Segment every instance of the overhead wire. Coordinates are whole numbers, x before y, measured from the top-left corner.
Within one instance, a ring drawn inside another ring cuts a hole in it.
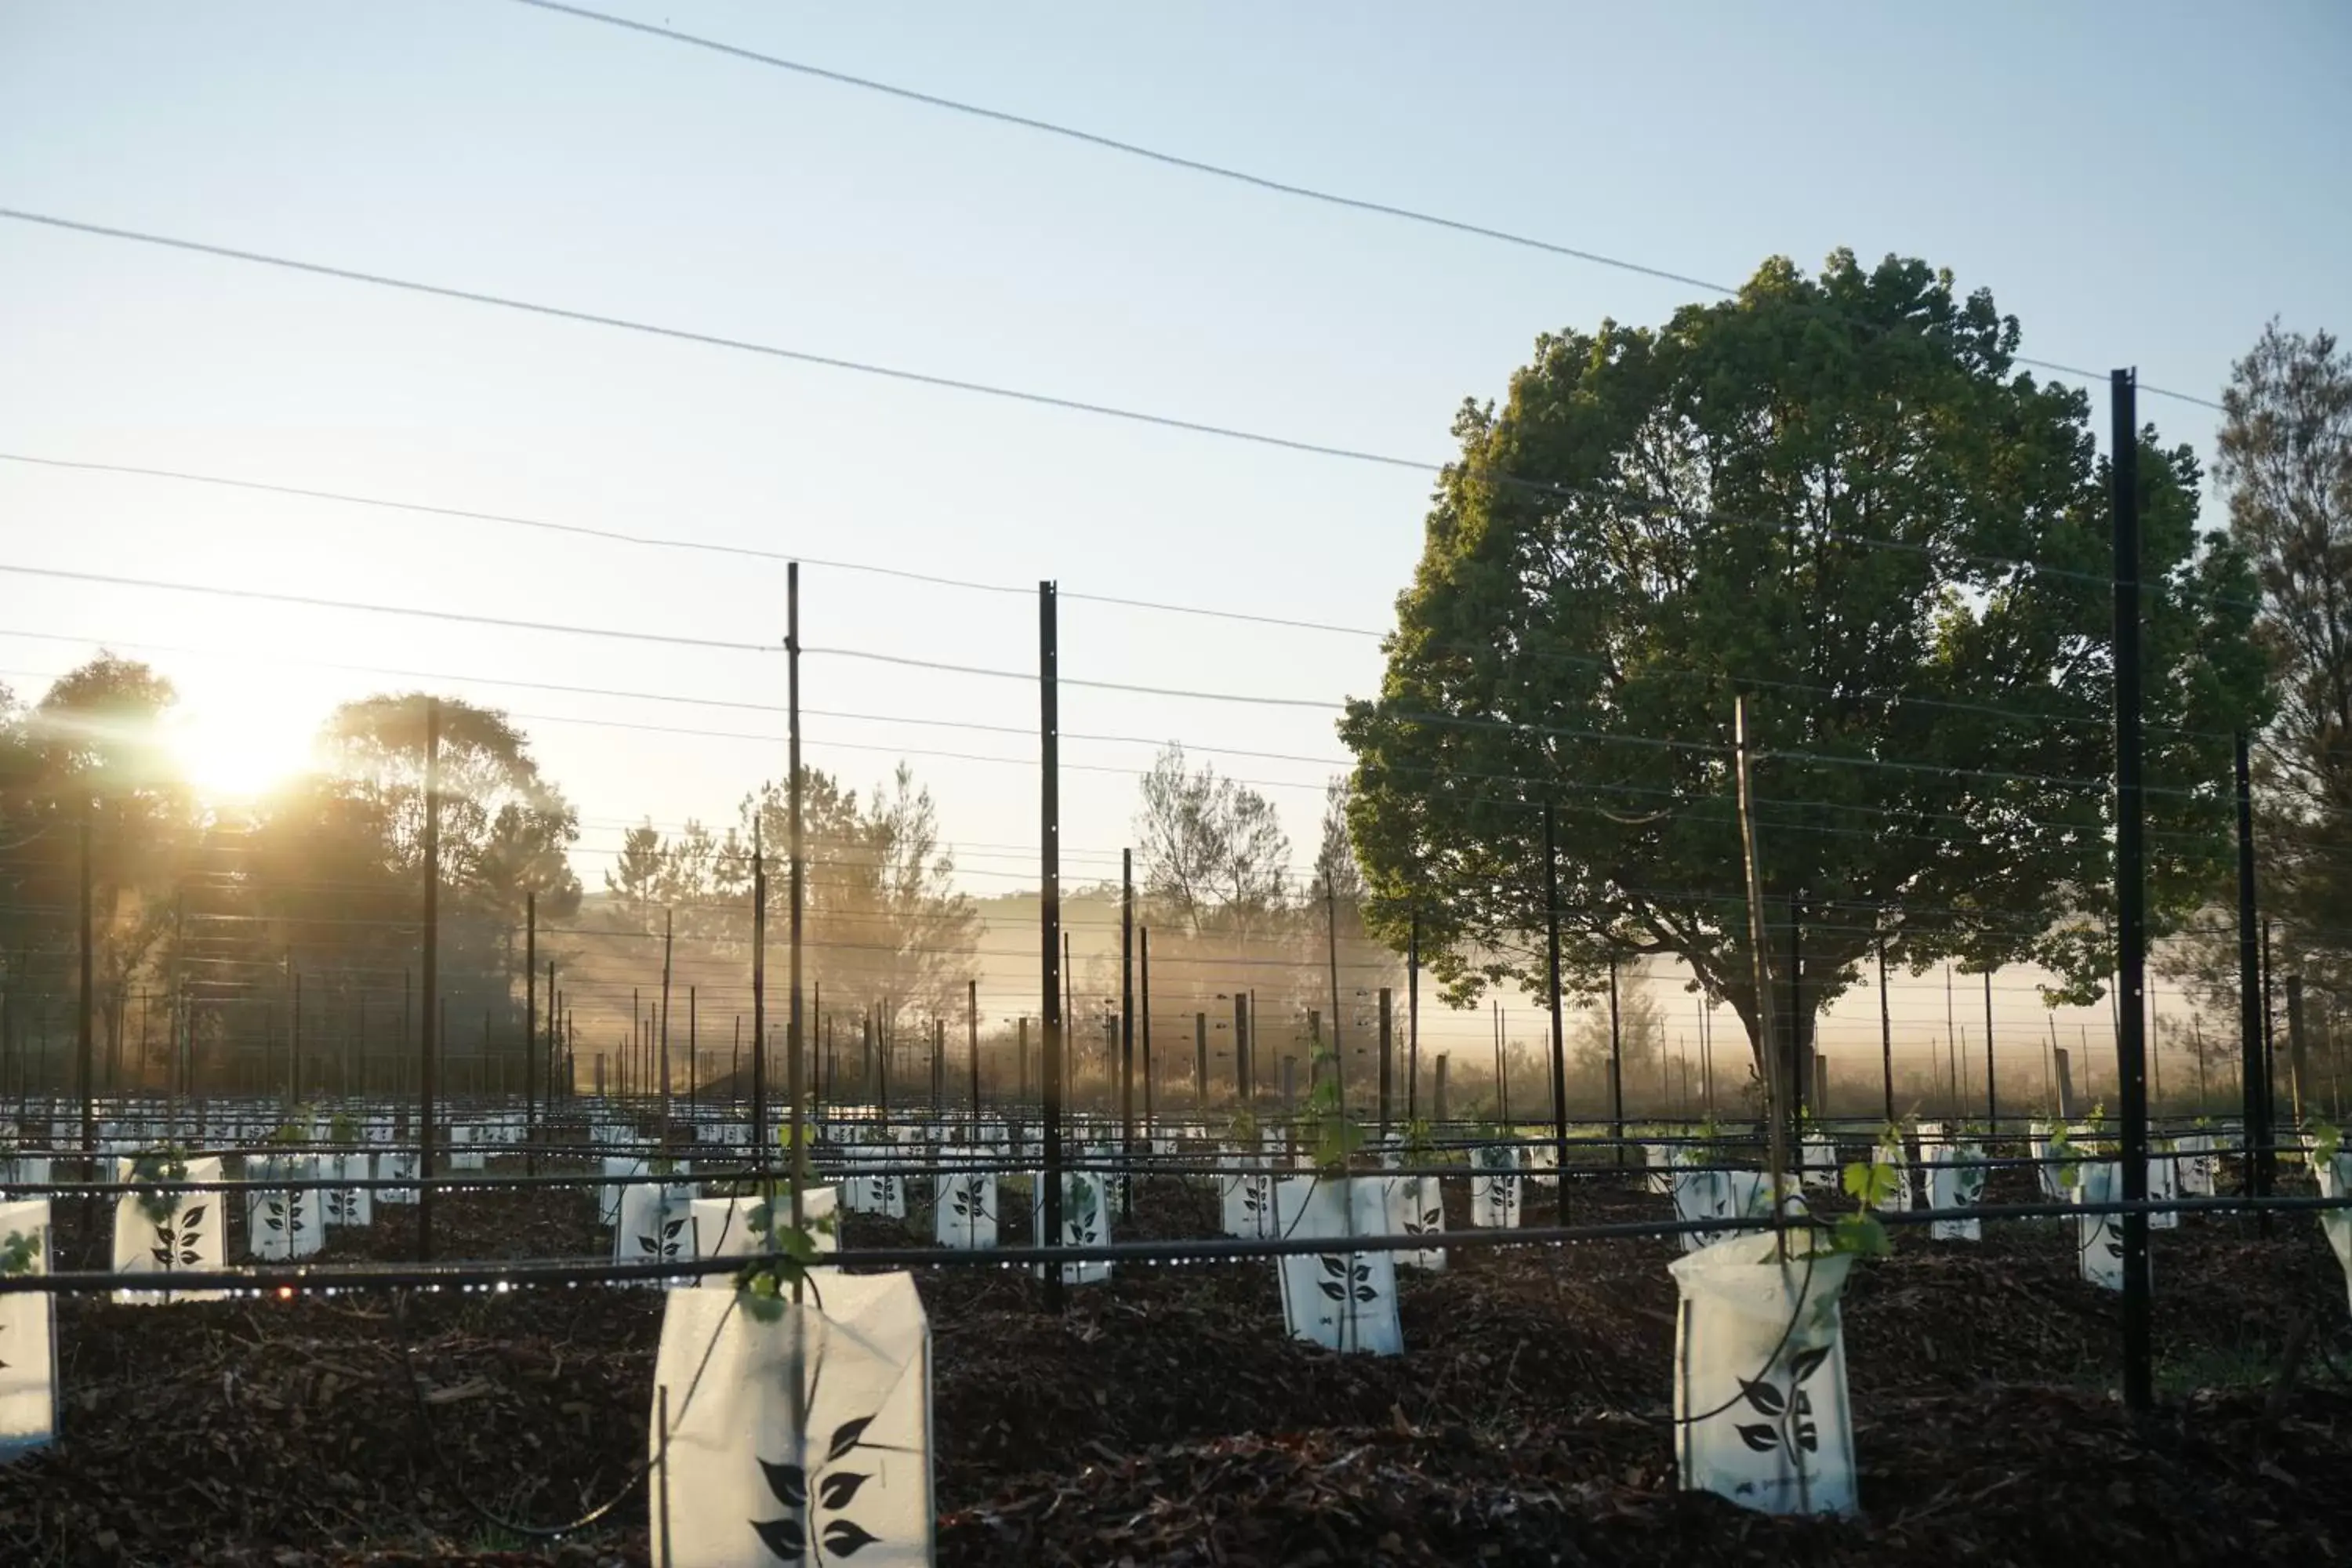
[[[1297,199],[1444,230],[1694,289],[1728,298],[1740,293],[1736,287],[1654,265],[1503,228],[1376,199],[1355,196],[1179,153],[1066,124],[894,84],[556,0],[514,0],[517,4],[676,43],[809,78],[1034,132]],[[2050,361],[2014,356],[2015,363],[2095,382],[2105,379],[2096,372]],[[2219,411],[2224,406],[2216,401],[2142,383],[2142,392]]]

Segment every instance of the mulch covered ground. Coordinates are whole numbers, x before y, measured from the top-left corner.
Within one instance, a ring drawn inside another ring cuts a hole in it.
[[[1779,1521],[1675,1490],[1669,1412],[1674,1296],[1671,1239],[1594,1242],[1566,1248],[1457,1249],[1443,1275],[1402,1274],[1403,1358],[1339,1357],[1284,1338],[1270,1263],[1124,1268],[1110,1284],[1072,1289],[1065,1315],[1046,1318],[1029,1278],[1000,1268],[919,1272],[933,1326],[941,1562],[951,1564],[1283,1563],[2297,1563],[2352,1556],[2352,1341],[2344,1279],[2310,1219],[2280,1219],[2266,1240],[2249,1221],[2212,1218],[2155,1236],[2161,1415],[2135,1427],[2114,1400],[2118,1303],[2075,1280],[2068,1234],[2056,1224],[1990,1225],[1975,1247],[1898,1231],[1896,1257],[1856,1269],[1844,1313],[1864,1517],[1850,1521]],[[63,1441],[0,1472],[0,1562],[32,1563],[644,1563],[646,1423],[663,1293],[638,1288],[124,1306],[90,1299],[59,1303]],[[605,1244],[584,1194],[457,1194],[436,1211],[444,1257],[596,1255]],[[1141,1184],[1121,1237],[1213,1234],[1214,1194],[1167,1179]],[[329,1257],[401,1258],[414,1243],[414,1212],[385,1208],[369,1235],[335,1237]],[[1579,1220],[1663,1216],[1664,1198],[1580,1182],[1571,1195]],[[513,1527],[565,1521],[610,1510],[562,1545],[538,1543]],[[905,1228],[855,1216],[847,1245],[904,1245]],[[2299,1373],[2282,1396],[2273,1390],[2291,1342]],[[1527,1219],[1549,1218],[1549,1196],[1530,1192]],[[60,1245],[79,1245],[70,1210],[59,1214]]]

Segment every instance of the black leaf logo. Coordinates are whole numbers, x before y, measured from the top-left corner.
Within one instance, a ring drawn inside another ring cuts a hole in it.
[[[870,1426],[874,1416],[851,1419],[836,1428],[830,1444],[827,1458],[828,1463],[840,1458],[858,1445],[866,1429]]]
[[[803,1471],[797,1466],[761,1460],[761,1464],[772,1494],[788,1507],[797,1509],[804,1506],[806,1500],[806,1484]]]
[[[835,1472],[825,1476],[819,1486],[820,1501],[826,1510],[836,1510],[846,1506],[869,1478],[867,1474],[854,1472]]]
[[[787,1561],[799,1561],[805,1553],[800,1521],[795,1517],[766,1521],[751,1521],[751,1526],[763,1543],[776,1557]]]
[[[836,1520],[826,1526],[823,1533],[823,1540],[825,1550],[835,1557],[847,1558],[878,1539],[850,1520]]]
[[[1740,1379],[1739,1384],[1743,1396],[1759,1413],[1770,1417],[1778,1417],[1787,1410],[1787,1400],[1780,1391],[1769,1382]]]
[[[1832,1347],[1824,1345],[1798,1352],[1791,1360],[1792,1381],[1801,1383],[1810,1379],[1828,1359]]]
[[[1741,1426],[1737,1428],[1738,1435],[1748,1448],[1759,1453],[1774,1452],[1779,1447],[1779,1437],[1769,1423]]]

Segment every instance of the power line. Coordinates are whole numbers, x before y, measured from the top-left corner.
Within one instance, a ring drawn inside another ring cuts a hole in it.
[[[934,94],[551,0],[515,0],[519,4],[656,37],[814,79],[1046,135],[1286,196],[1453,232],[1695,289],[1727,298],[1738,296],[1738,288],[1649,264],[1509,230],[1378,200],[1353,196],[1173,153],[1065,124]],[[2106,378],[2088,369],[2012,354],[2013,363],[2097,383]],[[2222,412],[2221,402],[2141,383],[2139,391]]]
[[[414,606],[395,606],[240,587],[193,584],[0,563],[0,573],[169,592],[205,595],[301,606],[372,614],[411,616],[515,630],[572,635],[729,651],[767,653],[781,652],[782,646],[657,634],[618,628],[537,622]]]
[[[719,553],[869,574],[989,594],[1027,595],[1032,588],[908,572],[903,569],[696,540],[631,533],[510,514],[139,465],[66,459],[0,450],[0,460],[58,469],[148,478],[547,531],[646,547]],[[1064,586],[1057,590],[1062,600],[1379,640],[1386,635],[1373,629],[1301,618],[1081,592]],[[1895,693],[1881,699],[1890,704],[2105,728],[2112,721],[2105,716],[2013,710],[1988,704]],[[1851,693],[1822,684],[1749,677],[1747,683],[1759,689],[1843,698]],[[1607,659],[1554,651],[1521,649],[1518,655],[1546,663],[1609,669]],[[449,676],[305,659],[319,667],[432,679],[488,680],[480,677]],[[2150,730],[2203,739],[2229,739],[2225,734],[2152,722]],[[1483,652],[1471,645],[1434,642],[1421,645],[1438,651]],[[690,702],[712,700],[644,694],[652,700]],[[563,686],[509,680],[512,684],[564,691]],[[144,646],[200,654],[206,650]]]
[[[1593,488],[1540,481],[1454,461],[1438,462],[1321,443],[1118,405],[892,366],[481,292],[16,209],[0,208],[0,218],[395,289],[434,298],[444,298],[944,389],[1425,475],[1458,472],[1495,485],[1553,498],[1588,500],[1650,514],[1785,529],[1789,521],[1748,518],[1717,509],[1607,493]],[[1856,545],[2111,586],[2111,576],[2000,556],[1940,549],[1933,545],[1822,529],[1821,537]]]

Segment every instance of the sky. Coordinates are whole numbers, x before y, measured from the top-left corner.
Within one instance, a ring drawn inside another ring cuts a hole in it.
[[[11,0],[0,6],[0,206],[1435,464],[1462,399],[1498,396],[1540,331],[1664,319],[1691,286],[1332,207],[514,3],[184,5]],[[1064,743],[1065,876],[1112,875],[1134,816],[1136,773],[1171,739],[1265,786],[1308,857],[1325,779],[1345,764],[1323,704],[1373,691],[1393,599],[1416,561],[1430,476],[0,220],[0,452],[212,475],[964,579],[997,592],[809,564],[801,576],[809,762],[869,784],[903,756],[933,788],[967,888],[983,894],[1035,883],[1034,685],[846,655],[1034,671],[1037,582],[1058,580],[1065,678],[1297,700],[1253,705],[1066,686],[1062,721]],[[1678,7],[1280,5],[609,5],[615,16],[1244,169],[1736,285],[1769,256],[1918,255],[2022,318],[2026,354],[2211,398],[2266,321],[2344,330],[2352,205],[2343,200],[2352,13],[2335,4]],[[698,647],[0,574],[0,679],[30,693],[101,645],[152,660],[181,687],[192,752],[227,780],[289,768],[334,702],[420,685],[508,709],[583,815],[580,870],[593,889],[628,823],[726,819],[755,780],[782,772],[784,569],[779,563],[13,460],[0,462],[0,563],[738,645]],[[2142,416],[2210,454],[2212,412],[2143,393]],[[1344,630],[1307,630],[1107,605],[1086,595],[1278,616]],[[1932,981],[1904,1004],[1941,1020]],[[2026,984],[2002,1007],[2039,1021]]]

